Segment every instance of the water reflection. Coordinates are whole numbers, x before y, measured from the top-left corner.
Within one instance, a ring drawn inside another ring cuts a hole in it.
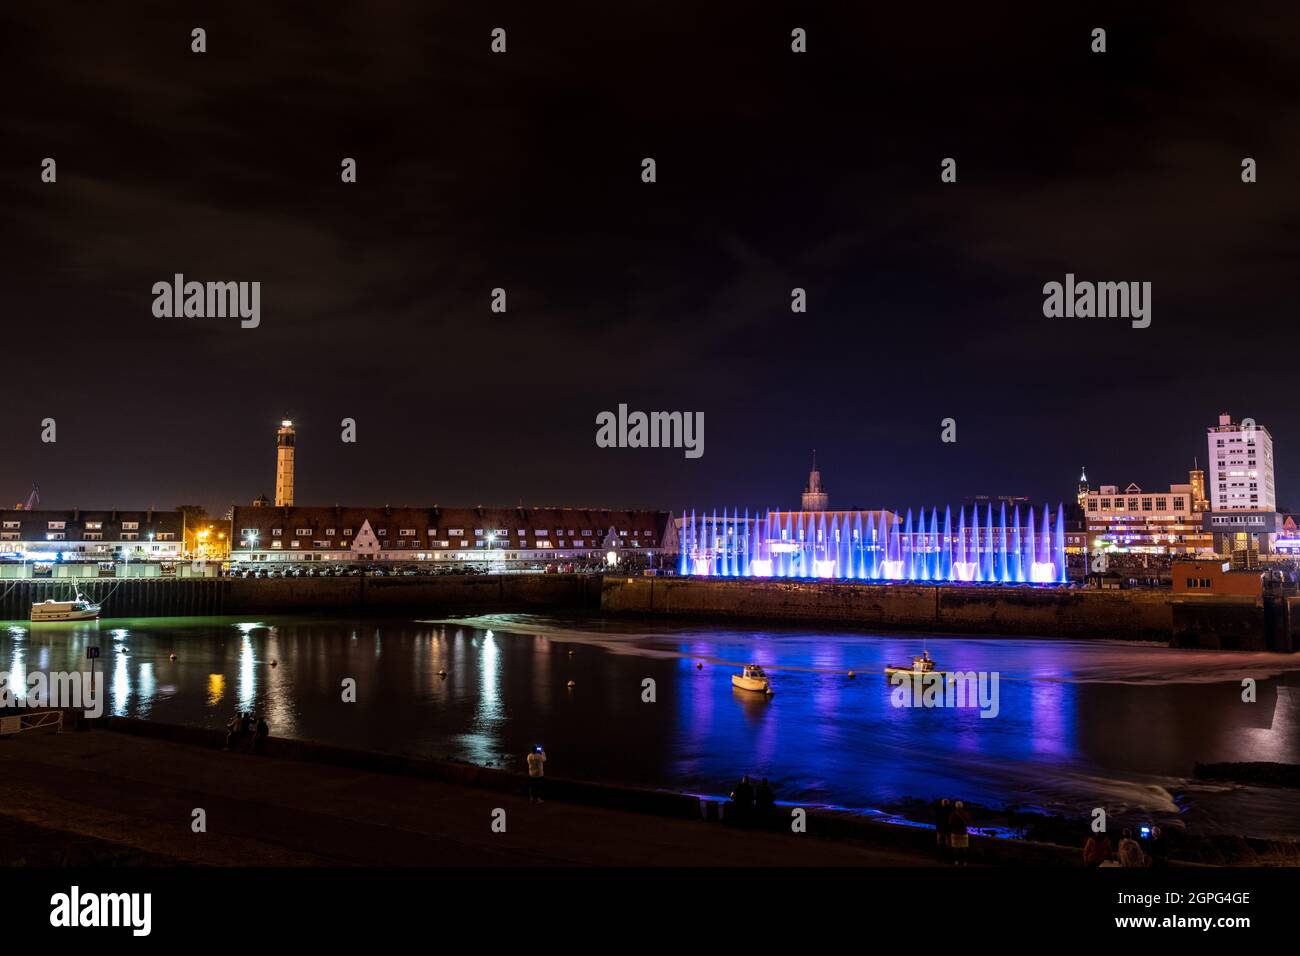
[[[0,627],[0,661],[8,661],[14,692],[28,669],[91,669],[84,650],[105,635],[110,713],[221,728],[234,708],[266,715],[272,733],[358,747],[516,766],[533,743],[546,743],[551,772],[724,794],[741,774],[768,776],[782,799],[866,809],[908,797],[958,796],[975,801],[1085,811],[1099,800],[1173,816],[1201,817],[1200,824],[1300,836],[1292,806],[1252,788],[1202,788],[1190,779],[1195,762],[1242,760],[1300,761],[1300,659],[1275,655],[1218,655],[1145,646],[931,637],[930,650],[947,666],[1001,674],[999,717],[983,720],[976,711],[892,707],[882,666],[917,653],[916,638],[770,629],[760,632],[669,626],[640,631],[614,623],[567,624],[542,618],[504,616],[457,622],[357,622],[322,619],[146,619],[59,628]],[[770,670],[777,693],[771,698],[732,689],[729,676],[751,660]],[[1241,676],[1259,680],[1259,703],[1240,705]],[[340,705],[341,680],[357,680],[357,703]],[[645,678],[656,682],[656,703],[640,699]]]

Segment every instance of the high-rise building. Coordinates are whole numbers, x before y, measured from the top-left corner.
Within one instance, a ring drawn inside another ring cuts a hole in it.
[[[1208,449],[1210,458],[1209,511],[1202,516],[1204,528],[1212,533],[1216,553],[1230,557],[1235,567],[1255,567],[1261,555],[1271,554],[1283,520],[1276,510],[1273,444],[1269,431],[1249,417],[1235,423],[1228,413],[1219,416],[1219,424],[1208,429]]]
[[[820,474],[817,468],[814,449],[812,468],[809,474],[808,486],[804,490],[801,497],[801,511],[828,511],[828,495],[822,487]]]
[[[280,424],[277,434],[277,457],[275,503],[276,507],[292,507],[294,503],[294,475],[295,433],[292,421],[285,418]]]
[[[1219,425],[1208,428],[1208,445],[1210,472],[1209,500],[1212,512],[1243,511],[1275,512],[1276,508],[1272,438],[1268,430],[1249,418],[1235,423],[1229,413],[1219,415]]]
[[[1089,482],[1086,473],[1086,465],[1081,471],[1081,475],[1077,487],[1076,501],[1081,512],[1085,510],[1087,499],[1089,492]]]

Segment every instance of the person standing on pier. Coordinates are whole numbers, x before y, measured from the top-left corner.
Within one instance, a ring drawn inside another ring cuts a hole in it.
[[[1119,862],[1122,867],[1140,867],[1145,865],[1145,855],[1140,845],[1134,840],[1130,829],[1126,828],[1122,832],[1122,837],[1118,845]]]
[[[748,776],[744,774],[731,795],[734,822],[739,825],[748,825],[753,815],[755,793],[754,788]]]
[[[544,802],[542,795],[544,779],[544,766],[546,759],[546,755],[542,746],[538,744],[527,756],[528,777],[528,794],[530,803],[534,802],[539,803]]]
[[[946,862],[951,855],[950,838],[950,830],[952,811],[951,801],[947,798],[943,798],[938,803],[935,814],[936,844],[939,860]]]
[[[970,818],[965,811],[963,802],[959,800],[954,803],[949,825],[954,865],[962,866],[966,865],[966,859],[969,843],[968,827],[970,822]]]
[[[1110,859],[1112,848],[1108,836],[1103,832],[1099,834],[1091,832],[1083,848],[1083,858],[1085,867],[1099,867]]]

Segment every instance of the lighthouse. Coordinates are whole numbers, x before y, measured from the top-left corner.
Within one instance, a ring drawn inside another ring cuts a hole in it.
[[[275,502],[276,507],[292,507],[294,503],[294,457],[295,433],[292,420],[283,419],[277,432],[277,456]]]

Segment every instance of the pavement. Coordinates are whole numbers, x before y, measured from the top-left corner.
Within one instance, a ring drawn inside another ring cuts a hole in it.
[[[681,820],[554,802],[532,804],[524,797],[433,781],[210,749],[102,730],[29,733],[0,739],[0,836],[0,864],[80,862],[230,866],[521,866],[544,865],[653,866],[922,866],[936,863],[926,855],[791,834],[746,831],[700,821]],[[203,810],[207,832],[194,832],[195,809]],[[497,810],[504,810],[505,832],[493,832]]]

